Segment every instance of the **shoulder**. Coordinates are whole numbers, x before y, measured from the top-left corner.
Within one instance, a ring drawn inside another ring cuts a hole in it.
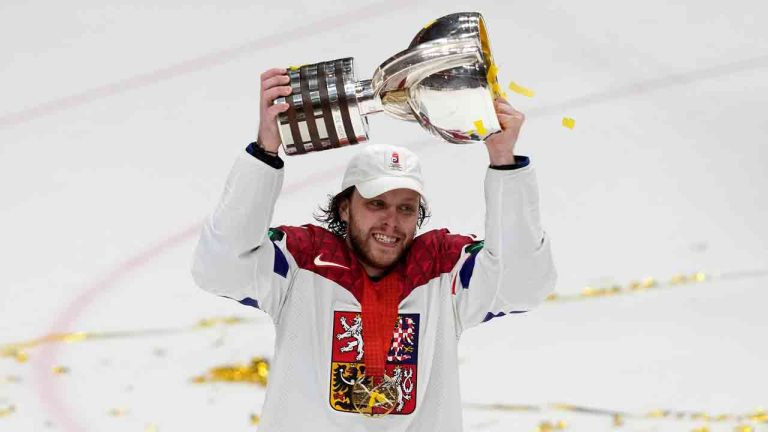
[[[415,253],[421,255],[426,254],[439,255],[442,257],[458,256],[463,248],[467,245],[475,241],[474,236],[466,235],[453,234],[446,228],[432,230],[418,236],[414,240],[410,253]]]
[[[452,234],[448,229],[443,228],[426,232],[415,238],[406,256],[403,269],[407,283],[406,288],[410,290],[426,283],[442,274],[451,272],[461,256],[463,250],[467,245],[472,244],[475,240],[472,236]]]
[[[314,259],[318,254],[322,254],[324,259],[332,258],[338,260],[342,265],[349,266],[351,257],[344,239],[331,232],[323,227],[311,224],[299,226],[281,226],[271,229],[270,232],[277,231],[276,237],[285,242],[285,246],[294,258],[299,266],[303,268],[311,268]],[[269,238],[273,238],[272,233]]]

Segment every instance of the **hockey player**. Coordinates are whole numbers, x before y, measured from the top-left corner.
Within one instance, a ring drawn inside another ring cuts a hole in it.
[[[273,100],[291,93],[285,69],[270,69],[261,76],[261,114],[258,139],[237,158],[220,201],[202,232],[193,264],[193,278],[202,289],[268,312],[276,328],[276,341],[260,428],[263,432],[284,431],[460,431],[462,426],[456,345],[463,331],[495,317],[531,310],[553,290],[557,275],[551,257],[549,239],[540,225],[537,182],[528,158],[515,155],[515,146],[524,117],[504,100],[496,100],[495,109],[503,130],[485,141],[490,160],[485,179],[486,220],[484,242],[441,229],[415,235],[426,214],[420,161],[406,148],[362,144],[345,171],[341,188],[319,217],[327,228],[315,225],[269,227],[283,181],[284,162],[278,155],[280,140],[274,118],[288,107]]]

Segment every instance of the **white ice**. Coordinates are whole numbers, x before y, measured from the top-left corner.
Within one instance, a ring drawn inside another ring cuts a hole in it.
[[[0,431],[141,431],[154,424],[158,431],[253,431],[249,416],[259,412],[265,390],[244,384],[193,385],[188,380],[212,367],[270,355],[274,338],[269,319],[260,312],[197,290],[188,274],[196,227],[213,208],[235,156],[256,136],[260,72],[268,68],[354,56],[360,78],[368,78],[383,60],[406,47],[425,22],[451,12],[473,10],[484,13],[503,85],[512,80],[537,92],[532,100],[509,91],[511,103],[529,115],[517,152],[530,156],[538,171],[544,225],[553,242],[561,294],[578,293],[586,285],[624,284],[650,275],[666,281],[675,273],[768,271],[768,79],[768,28],[764,1],[496,1],[222,2],[56,2],[3,0],[0,11],[0,346],[56,332],[132,331],[193,326],[200,318],[235,315],[257,320],[251,324],[201,331],[28,348],[29,363],[0,358],[0,410],[13,406],[16,412],[0,418]],[[632,295],[568,303],[549,303],[528,314],[500,318],[466,333],[461,343],[461,382],[465,403],[570,404],[642,414],[657,409],[745,414],[768,404],[767,277],[755,275]],[[452,231],[482,234],[482,179],[488,159],[482,146],[455,146],[438,142],[418,127],[380,114],[371,118],[371,142],[404,144],[423,157],[433,216],[426,228],[449,227]],[[351,148],[286,159],[286,183],[274,217],[277,223],[304,224],[327,194],[338,191],[342,167],[357,149]],[[465,407],[466,431],[534,431],[542,421],[566,420],[570,431],[612,431],[610,417],[554,411],[522,414]],[[624,431],[688,431],[705,425],[703,421],[627,420]],[[732,431],[737,422],[712,423],[711,431]],[[573,131],[559,125],[564,115],[577,121]],[[68,366],[70,374],[53,375],[52,366]],[[128,410],[122,417],[107,414],[118,407]]]

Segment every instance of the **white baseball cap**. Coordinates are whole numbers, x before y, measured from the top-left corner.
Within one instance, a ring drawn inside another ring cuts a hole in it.
[[[371,198],[392,190],[402,188],[417,191],[423,198],[423,179],[419,159],[415,154],[406,148],[388,145],[363,145],[361,151],[352,158],[347,167],[342,183],[342,191],[354,185],[363,198]]]

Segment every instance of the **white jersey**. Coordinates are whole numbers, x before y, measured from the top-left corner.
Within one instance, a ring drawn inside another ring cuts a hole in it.
[[[485,181],[486,211],[485,242],[435,229],[416,237],[406,255],[393,271],[399,271],[405,288],[384,371],[397,385],[395,410],[378,419],[359,414],[352,405],[351,388],[364,371],[360,293],[365,272],[344,240],[318,226],[268,228],[283,181],[283,169],[276,169],[244,152],[232,167],[221,202],[204,227],[195,255],[193,274],[196,283],[205,290],[263,310],[270,315],[276,327],[276,341],[259,431],[346,431],[462,431],[462,422],[458,372],[457,343],[463,331],[497,316],[528,311],[541,302],[554,288],[556,277],[550,251],[550,241],[540,226],[537,182],[531,165],[513,170],[488,169]]]

